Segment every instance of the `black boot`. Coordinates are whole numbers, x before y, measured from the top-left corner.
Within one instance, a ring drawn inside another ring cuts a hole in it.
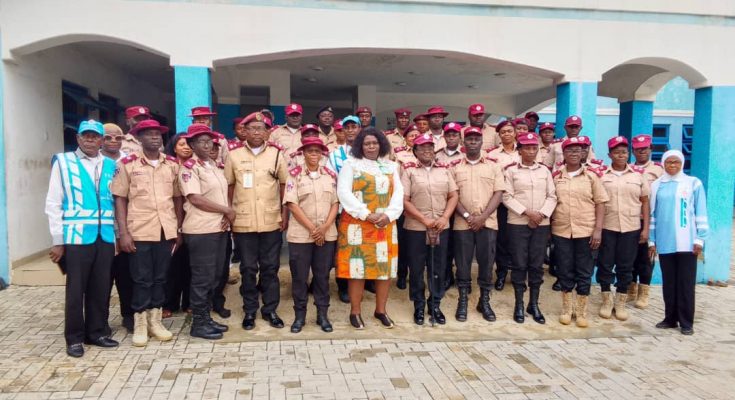
[[[526,310],[528,314],[532,316],[534,321],[540,324],[545,324],[545,320],[544,316],[539,308],[538,303],[540,288],[538,287],[531,287],[530,290],[529,302],[528,306]]]
[[[552,290],[555,291],[561,291],[562,289],[561,284],[559,279],[557,278],[553,285],[552,286]]]
[[[502,291],[504,287],[507,274],[507,270],[503,272],[498,272],[496,271],[497,276],[494,288],[498,291]]]
[[[514,286],[515,300],[515,305],[513,317],[514,321],[518,323],[524,323],[525,317],[523,299],[525,288],[521,286]]]
[[[407,287],[407,277],[405,276],[400,276],[400,274],[397,278],[396,284],[397,288],[401,290],[405,290]]]
[[[228,331],[229,329],[228,325],[218,323],[211,318],[211,315],[208,311],[205,315],[207,319],[207,323],[213,328],[217,331],[223,333]]]
[[[481,293],[477,307],[476,306],[477,311],[481,313],[483,317],[486,321],[492,322],[496,321],[496,316],[489,303],[490,299],[490,289],[481,289]]]
[[[320,326],[321,330],[328,333],[333,331],[333,329],[332,325],[328,319],[328,316],[327,309],[322,309],[324,310],[317,310],[317,316],[316,323]]]
[[[458,304],[455,316],[456,320],[464,323],[467,319],[468,297],[469,288],[465,287],[461,287],[457,290],[459,290],[459,295]]]
[[[192,323],[190,332],[190,336],[195,337],[211,340],[221,339],[224,335],[222,333],[214,329],[208,322],[206,314],[202,313],[195,313],[192,318]]]

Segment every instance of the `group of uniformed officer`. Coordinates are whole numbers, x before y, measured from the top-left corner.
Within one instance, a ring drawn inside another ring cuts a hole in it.
[[[303,124],[303,108],[297,103],[285,107],[286,125],[275,126],[267,110],[234,120],[236,138],[228,141],[211,127],[216,114],[206,106],[192,109],[192,126],[172,139],[173,147],[188,147],[188,157],[161,153],[168,128],[153,120],[147,107],[137,106],[126,109],[127,135],[119,127],[90,120],[82,122],[78,131],[78,151],[54,155],[46,209],[53,239],[51,258],[62,266],[67,276],[65,335],[70,356],[83,356],[83,343],[109,347],[116,346],[107,323],[111,279],[118,286],[124,325],[133,330],[133,345],[145,346],[150,336],[165,342],[173,337],[161,322],[171,258],[178,251],[188,252],[193,336],[217,340],[229,328],[210,317],[216,295],[220,296],[229,266],[231,242],[239,254],[245,330],[253,329],[258,311],[276,329],[285,325],[276,312],[279,302],[279,255],[285,231],[289,247],[295,317],[290,331],[299,332],[305,324],[307,293],[311,289],[317,309],[317,323],[324,332],[332,331],[329,315],[328,273],[335,264],[336,221],[340,210],[336,193],[337,176],[359,130],[373,122],[372,110],[366,106],[337,122],[332,107],[324,107],[316,114],[317,124]],[[404,194],[404,213],[399,226],[398,288],[405,289],[408,277],[415,324],[423,325],[427,306],[431,323],[446,323],[440,305],[447,289],[456,281],[459,297],[455,319],[467,321],[473,257],[478,262],[479,312],[487,322],[497,319],[490,305],[493,263],[497,266],[494,288],[502,291],[509,270],[515,294],[514,320],[522,324],[526,311],[537,323],[546,323],[538,303],[548,243],[554,244],[550,260],[563,298],[559,322],[587,327],[587,301],[593,268],[597,264],[603,299],[600,317],[627,320],[625,305],[629,294],[640,308],[646,307],[652,267],[645,250],[648,233],[648,184],[662,174],[661,166],[650,161],[651,137],[644,134],[631,139],[636,164],[628,164],[628,139],[618,136],[609,141],[610,168],[595,158],[589,139],[580,135],[582,119],[574,115],[565,120],[566,137],[554,140],[554,124],[539,124],[536,112],[489,126],[484,105],[474,104],[468,107],[468,123],[446,122],[447,112],[438,105],[411,119],[410,109],[395,109],[396,128],[383,133],[393,147],[388,157],[398,163]],[[340,300],[348,302],[346,281],[338,280]],[[524,310],[524,292],[530,288],[528,307]],[[617,290],[614,301],[609,287],[614,283]]]

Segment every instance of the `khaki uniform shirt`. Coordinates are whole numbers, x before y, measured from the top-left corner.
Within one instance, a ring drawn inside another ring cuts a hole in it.
[[[286,160],[288,169],[291,169],[304,164],[305,161],[304,156],[302,151],[294,151],[287,156]],[[328,152],[324,153],[322,153],[323,156],[320,161],[320,166],[325,166],[327,163],[329,154]]]
[[[160,241],[162,230],[166,240],[176,239],[177,235],[177,221],[173,198],[181,196],[178,180],[179,165],[174,157],[167,156],[160,152],[157,166],[153,166],[142,153],[135,153],[120,160],[117,164],[117,170],[111,186],[112,195],[128,198],[127,221],[127,227],[134,241]]]
[[[539,143],[539,150],[537,154],[536,161],[538,163],[544,165],[549,168],[553,167],[551,166],[553,165],[547,165],[546,162],[548,162],[549,158],[549,153],[551,152],[553,143],[552,143],[547,146],[543,145],[543,144],[540,140]]]
[[[418,164],[418,161],[414,155],[412,149],[404,146],[400,147],[394,149],[393,157],[398,164],[402,168],[399,168],[399,174],[402,174],[404,169],[402,165],[409,163]]]
[[[272,142],[267,142],[262,150],[256,155],[247,144],[237,143],[229,145],[229,155],[225,164],[225,176],[229,185],[234,185],[232,205],[236,213],[236,217],[233,227],[233,232],[241,233],[262,232],[271,232],[280,228],[281,214],[280,185],[285,184],[288,176],[285,160],[280,146]]]
[[[431,219],[440,218],[444,213],[447,203],[449,193],[459,190],[448,167],[444,165],[435,165],[428,169],[420,165],[411,163],[406,165],[401,180],[404,190],[404,197],[410,198],[410,202],[425,216]],[[405,214],[404,229],[415,231],[426,231],[426,226],[411,216]],[[447,222],[445,229],[450,226]]]
[[[384,132],[391,145],[391,148],[394,149],[401,147],[406,146],[405,140],[402,134],[397,127],[395,129],[388,131]]]
[[[459,202],[470,214],[475,215],[482,213],[485,209],[495,192],[505,190],[506,186],[502,170],[496,162],[487,157],[481,157],[479,161],[475,164],[470,163],[466,157],[452,168],[452,174],[455,180],[459,190]],[[464,218],[455,216],[453,230],[468,230],[469,226]],[[485,227],[496,230],[498,229],[497,216],[496,210],[486,220]]]
[[[283,125],[273,130],[270,134],[268,141],[276,143],[282,146],[284,154],[289,154],[297,150],[301,145],[301,132],[297,129],[293,134],[287,125]]]
[[[629,232],[637,230],[641,228],[641,197],[648,197],[650,193],[649,183],[643,174],[643,169],[637,167],[633,168],[629,164],[622,175],[618,176],[612,168],[607,169],[602,176],[601,180],[610,199],[605,205],[605,216],[603,224],[603,228],[615,232]]]
[[[446,142],[443,136],[444,136],[444,132],[442,129],[440,137],[437,139],[438,138],[432,134],[434,133],[430,130],[426,132],[427,134],[432,135],[434,142],[434,149],[435,153],[440,151],[446,147]]]
[[[126,154],[133,154],[142,151],[142,148],[140,143],[132,134],[128,133],[123,136],[122,142],[121,146],[120,151]]]
[[[461,147],[459,147],[450,155],[447,148],[445,148],[440,151],[436,153],[436,161],[445,164],[449,164],[457,160],[460,160],[464,158],[464,149]]]
[[[487,152],[487,156],[496,160],[499,166],[503,169],[509,165],[513,163],[520,163],[520,157],[518,151],[514,150],[510,152],[507,151],[501,146],[493,149]]]
[[[517,225],[525,225],[529,224],[529,218],[522,213],[529,209],[538,211],[546,217],[540,225],[550,225],[550,217],[553,213],[557,203],[555,186],[550,171],[543,165],[536,162],[531,166],[527,166],[520,163],[514,164],[506,168],[505,173],[506,190],[503,196],[503,204],[509,209],[507,223]]]
[[[483,135],[483,139],[482,150],[489,150],[495,147],[500,146],[501,143],[499,135],[496,131],[494,127],[486,123],[484,123],[481,130]],[[464,138],[464,130],[472,126],[468,123],[463,129],[462,134],[462,138]]]
[[[183,197],[193,194],[201,195],[205,198],[219,205],[228,206],[228,185],[224,173],[224,163],[204,163],[197,159],[191,158],[184,163],[180,169],[178,179]],[[222,232],[221,225],[223,214],[205,211],[196,207],[188,201],[184,204],[185,216],[182,226],[182,232],[186,234],[205,234]]]
[[[646,164],[640,165],[636,165],[636,166],[644,169],[644,175],[648,181],[649,185],[654,181],[663,175],[664,169],[661,163],[655,162],[649,160]]]
[[[595,205],[607,202],[609,198],[597,172],[587,168],[579,170],[579,174],[573,177],[566,172],[566,166],[562,166],[560,170],[553,174],[557,198],[557,205],[551,219],[552,234],[566,238],[583,238],[592,236],[595,225]]]
[[[336,190],[336,174],[324,167],[320,167],[318,171],[314,173],[316,177],[312,177],[307,168],[300,166],[290,169],[283,200],[283,205],[290,203],[298,205],[307,217],[316,227],[325,223],[329,214],[331,207],[338,202]],[[291,214],[286,238],[288,242],[297,243],[313,243],[314,241],[311,237],[311,232],[305,227]],[[325,234],[325,241],[337,241],[337,229],[336,224],[332,224]]]
[[[319,136],[320,138],[327,147],[331,149],[330,145],[331,146],[335,143],[336,143],[337,138],[333,128],[330,132],[331,133],[327,134],[323,132],[321,127],[319,127]],[[300,142],[298,147],[300,147]]]
[[[552,143],[551,148],[544,163],[546,165],[551,166],[554,172],[560,169],[563,164],[564,159],[563,155],[562,146],[561,148],[562,143],[567,137],[563,137],[565,138],[557,139]],[[592,160],[596,158],[592,146],[590,146],[588,154],[586,160]]]

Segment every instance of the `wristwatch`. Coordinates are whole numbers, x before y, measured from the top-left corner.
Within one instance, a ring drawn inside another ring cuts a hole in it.
[[[462,215],[464,219],[467,219],[470,215],[470,213],[466,211],[462,214]]]

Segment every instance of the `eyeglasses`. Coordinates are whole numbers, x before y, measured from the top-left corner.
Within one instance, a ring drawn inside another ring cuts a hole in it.
[[[109,136],[105,135],[103,139],[107,142],[118,141],[122,141],[122,136]]]
[[[263,133],[267,132],[267,128],[265,127],[256,127],[249,126],[244,128],[244,129],[246,132],[253,133],[258,132]]]
[[[575,154],[582,153],[583,151],[582,149],[578,148],[574,149],[565,149],[564,148],[563,153],[571,154]]]

